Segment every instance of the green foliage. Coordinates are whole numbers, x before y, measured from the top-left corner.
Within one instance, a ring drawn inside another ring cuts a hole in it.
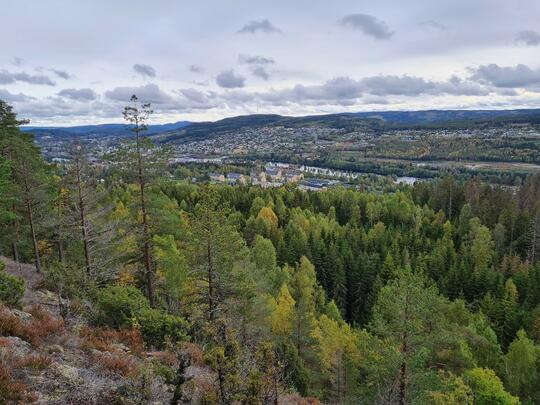
[[[187,340],[188,323],[182,317],[170,314],[161,310],[149,308],[142,308],[135,314],[136,322],[139,327],[145,343],[152,347],[163,348],[166,343],[174,343]]]
[[[481,405],[517,405],[520,403],[519,399],[506,392],[501,381],[492,370],[485,368],[475,368],[465,372],[464,377],[465,382],[470,386],[473,392],[474,404]]]
[[[516,339],[510,344],[508,351],[505,357],[506,375],[507,386],[511,392],[523,399],[533,400],[538,393],[540,381],[538,376],[537,363],[540,356],[540,347],[536,346],[533,341],[529,339],[524,331],[518,331]]]
[[[20,307],[25,290],[25,285],[24,280],[9,274],[4,270],[5,266],[4,263],[0,262],[0,301],[9,306]]]
[[[131,327],[143,309],[149,309],[148,299],[136,288],[132,286],[119,286],[111,285],[99,290],[96,295],[95,307],[95,312],[93,318],[95,324],[101,326],[106,326],[119,329]]]

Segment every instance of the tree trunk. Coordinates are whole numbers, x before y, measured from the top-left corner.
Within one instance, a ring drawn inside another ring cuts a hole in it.
[[[209,316],[209,320],[211,321],[215,319],[215,312],[214,289],[213,270],[212,251],[212,247],[209,239],[207,242],[207,256],[208,266],[207,270],[208,284],[208,294]]]
[[[145,180],[143,168],[142,154],[140,146],[138,123],[136,123],[136,141],[138,165],[138,176],[140,192],[140,201],[142,218],[143,250],[144,265],[145,265],[147,289],[148,297],[151,307],[155,307],[155,297],[153,281],[152,255],[151,254],[150,236],[146,206],[145,191]]]
[[[17,263],[19,263],[19,256],[18,247],[16,241],[13,241],[12,244],[12,250],[13,260]]]
[[[59,236],[59,240],[57,242],[58,254],[58,258],[59,262],[63,263],[65,261],[65,257],[63,245],[62,241]]]
[[[81,181],[81,163],[79,157],[76,164],[76,179],[77,183],[78,203],[80,218],[81,234],[82,236],[84,253],[86,270],[87,274],[91,274],[91,261],[87,231],[86,211],[86,207],[84,202],[82,186]]]
[[[41,271],[41,264],[38,245],[36,235],[33,214],[30,202],[29,203],[28,199],[26,204],[28,217],[30,225],[31,233],[32,240],[35,258],[35,262],[36,270],[39,274]]]

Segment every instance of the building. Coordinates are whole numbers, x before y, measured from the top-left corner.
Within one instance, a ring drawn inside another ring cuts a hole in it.
[[[245,184],[248,182],[247,181],[244,175],[239,173],[228,173],[227,176],[227,182],[231,184],[237,184],[235,183]]]
[[[210,180],[214,182],[225,182],[225,177],[223,174],[219,173],[210,173],[209,176]]]
[[[272,181],[280,181],[282,178],[282,174],[283,172],[281,168],[279,167],[268,167],[268,165],[265,169],[265,171],[266,175],[270,176],[270,177]]]

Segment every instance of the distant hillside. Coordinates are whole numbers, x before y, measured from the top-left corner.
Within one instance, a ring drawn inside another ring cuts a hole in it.
[[[377,118],[389,123],[400,124],[409,124],[413,125],[424,124],[445,123],[463,121],[490,121],[503,119],[507,120],[520,119],[536,119],[540,118],[540,109],[520,109],[516,110],[436,110],[414,111],[394,111],[349,113],[353,116],[363,118]]]
[[[473,127],[528,122],[540,125],[540,109],[524,109],[522,110],[445,110],[369,112],[347,113],[295,117],[275,115],[251,115],[232,117],[213,122],[206,122],[194,123],[189,126],[164,133],[159,136],[159,140],[163,142],[183,142],[198,139],[204,139],[219,133],[248,128],[255,128],[265,126],[283,126],[287,127],[324,126],[332,128],[341,128],[349,130],[369,128],[373,130],[399,128],[456,128]]]
[[[241,116],[223,119],[215,122],[208,122],[194,123],[187,127],[172,131],[160,136],[160,140],[164,142],[180,142],[197,139],[204,139],[216,134],[224,132],[248,128],[254,128],[268,126],[300,127],[313,126],[323,126],[335,128],[353,129],[363,127],[381,128],[383,123],[380,118],[374,118],[364,117],[360,118],[350,114],[330,114],[328,115],[318,115],[312,116],[294,117],[275,115],[251,115]]]
[[[150,126],[146,134],[155,135],[158,142],[182,142],[197,139],[204,139],[219,133],[241,129],[269,126],[301,127],[310,126],[322,126],[350,130],[366,128],[374,129],[411,128],[458,128],[499,125],[510,123],[527,123],[540,124],[540,109],[520,109],[518,110],[443,110],[366,112],[346,113],[293,117],[274,114],[256,114],[232,117],[212,122],[200,122],[194,123],[187,121]],[[104,124],[68,127],[43,127],[23,126],[22,131],[35,133],[37,137],[50,136],[59,138],[82,137],[98,137],[125,136],[129,134],[129,127],[123,124]]]
[[[98,137],[121,136],[125,136],[131,133],[129,129],[130,127],[124,124],[101,124],[99,125],[90,125],[67,127],[46,127],[24,126],[20,129],[25,132],[31,132],[38,136],[49,136],[61,138],[70,137]],[[163,124],[150,125],[147,134],[157,134],[180,129],[192,124],[188,121],[179,121],[179,122]]]

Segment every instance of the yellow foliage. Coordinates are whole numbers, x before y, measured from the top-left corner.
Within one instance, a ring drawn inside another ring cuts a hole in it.
[[[360,354],[358,342],[359,337],[351,328],[347,323],[340,323],[323,314],[316,322],[316,326],[311,335],[319,342],[319,354],[321,363],[325,369],[330,371],[342,368],[346,357],[353,362],[359,362],[360,358]]]
[[[271,315],[271,321],[272,331],[277,334],[287,336],[292,332],[293,326],[295,301],[291,295],[286,285],[283,285],[277,298],[274,302],[274,309]]]
[[[257,218],[261,218],[262,219],[266,222],[273,228],[277,228],[278,226],[278,218],[272,209],[268,207],[263,207],[259,212]]]

